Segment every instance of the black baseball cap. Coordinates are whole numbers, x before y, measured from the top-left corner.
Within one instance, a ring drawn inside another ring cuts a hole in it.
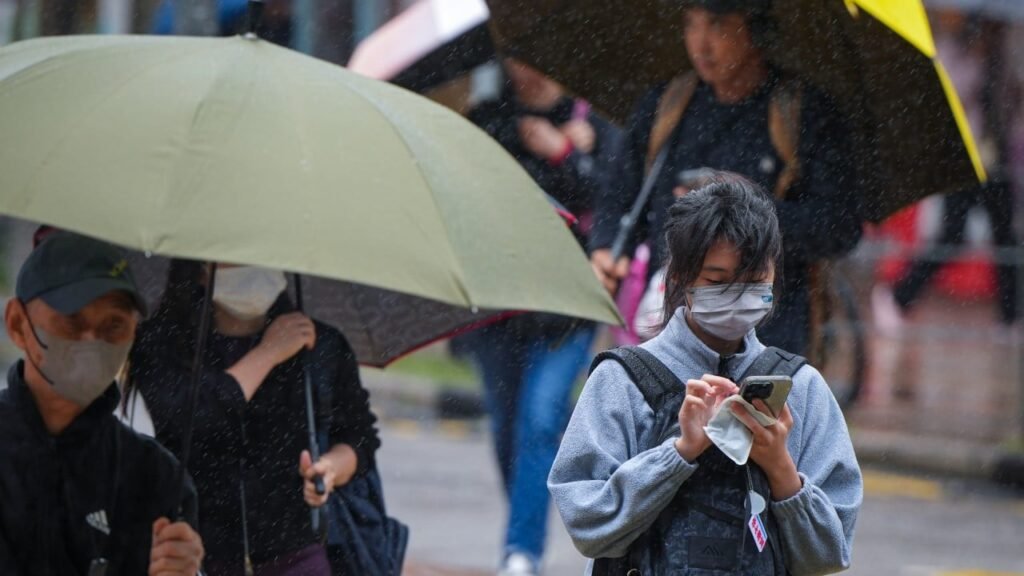
[[[115,246],[89,237],[65,231],[49,233],[30,254],[19,271],[16,286],[16,296],[24,303],[39,298],[62,315],[73,315],[95,300],[111,292],[122,291],[130,295],[141,314],[146,315],[146,305],[137,287],[128,265],[127,255]]]

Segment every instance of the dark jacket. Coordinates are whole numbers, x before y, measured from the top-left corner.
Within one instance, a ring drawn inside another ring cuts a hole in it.
[[[296,357],[274,368],[248,403],[237,381],[225,372],[257,344],[262,334],[249,338],[234,338],[216,334],[208,341],[189,466],[199,492],[200,531],[210,564],[243,562],[243,538],[240,493],[244,481],[251,559],[258,564],[317,542],[310,524],[310,509],[303,499],[303,481],[298,472],[299,455],[309,447],[301,361]],[[368,469],[380,444],[365,389],[361,386],[355,354],[341,334],[327,325],[316,323],[317,343],[310,356],[314,378],[328,378],[333,389],[329,445],[350,444],[358,455],[358,474]],[[182,414],[187,408],[189,368],[167,336],[173,331],[159,316],[142,325],[131,359],[131,381],[141,392],[153,419],[157,438],[175,453],[181,453]],[[271,319],[291,309],[283,298],[268,315]]]
[[[31,393],[23,379],[23,363],[19,362],[8,373],[8,388],[0,392],[0,574],[7,576],[85,576],[93,558],[104,557],[109,561],[108,575],[133,575],[147,574],[152,540],[152,525],[161,515],[175,520],[181,501],[185,518],[196,527],[196,502],[194,489],[189,481],[183,501],[174,492],[178,461],[155,441],[139,435],[120,423],[113,414],[120,397],[115,385],[92,404],[58,436],[48,434]],[[106,523],[111,532],[109,538],[96,528]]]
[[[776,202],[784,248],[783,287],[780,308],[806,318],[808,265],[815,260],[840,256],[853,248],[860,239],[862,221],[861,198],[848,135],[842,116],[824,93],[806,84],[802,91],[798,156],[802,172],[783,202]],[[768,124],[770,98],[778,76],[773,73],[767,83],[746,100],[735,104],[718,103],[709,85],[701,82],[683,116],[666,145],[670,146],[669,157],[655,184],[646,219],[642,217],[631,246],[643,240],[649,243],[652,251],[650,273],[654,273],[666,260],[665,225],[680,171],[704,167],[730,171],[746,176],[772,193],[783,166],[771,140]],[[650,91],[639,102],[629,122],[613,182],[596,201],[595,225],[590,238],[590,249],[610,248],[615,238],[621,216],[629,211],[641,189],[648,144],[658,102],[667,84]],[[769,344],[800,351],[804,348],[772,339],[771,329],[762,334]],[[801,325],[792,315],[776,314],[776,319],[786,316],[789,325]]]
[[[510,91],[506,90],[501,99],[482,103],[469,112],[468,118],[498,142],[519,162],[540,188],[563,205],[576,216],[580,216],[592,210],[594,198],[610,183],[612,162],[619,146],[620,130],[591,111],[587,112],[585,119],[595,130],[595,147],[589,155],[574,149],[564,161],[557,165],[534,155],[524,147],[519,137],[518,120],[525,116],[534,116],[546,119],[557,127],[567,123],[573,119],[575,101],[570,98],[563,98],[549,111],[537,111],[522,107],[515,102]]]
[[[560,163],[554,164],[546,159],[538,157],[525,148],[519,136],[518,120],[526,116],[542,117],[557,127],[572,121],[577,101],[567,97],[561,99],[551,110],[543,111],[532,110],[517,104],[511,91],[507,88],[500,99],[481,103],[469,113],[468,118],[498,142],[516,159],[542,190],[560,203],[575,216],[587,218],[593,210],[595,199],[604,194],[611,182],[612,166],[620,147],[621,131],[589,109],[584,119],[593,127],[595,134],[594,148],[589,155],[575,149]],[[503,322],[496,329],[511,329],[527,340],[539,337],[560,338],[566,331],[587,324],[580,321],[550,314],[524,314]],[[581,244],[586,249],[588,231],[579,225],[572,229]]]

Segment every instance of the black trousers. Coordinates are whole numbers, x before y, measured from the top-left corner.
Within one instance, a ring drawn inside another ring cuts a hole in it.
[[[1013,227],[1013,208],[1012,189],[1007,182],[991,182],[985,185],[949,194],[944,200],[942,231],[939,244],[948,246],[963,245],[968,212],[975,205],[982,205],[987,212],[992,229],[994,244],[998,247],[1017,247]],[[912,305],[928,282],[944,263],[937,258],[941,253],[941,249],[932,252],[929,256],[936,256],[912,262],[908,272],[899,280],[894,288],[894,297],[901,308],[906,309]],[[1005,323],[1012,323],[1017,316],[1017,284],[1016,267],[1011,263],[1005,262],[997,265],[998,306],[1001,320]]]

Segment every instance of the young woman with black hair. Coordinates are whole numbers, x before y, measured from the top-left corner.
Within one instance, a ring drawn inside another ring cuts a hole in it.
[[[586,556],[600,560],[588,566],[588,574],[620,574],[607,568],[613,558],[642,574],[794,574],[826,574],[849,567],[854,527],[862,496],[862,479],[843,416],[823,377],[809,364],[795,372],[788,402],[772,426],[763,426],[737,405],[729,407],[754,437],[748,463],[741,466],[724,456],[704,430],[725,400],[739,390],[736,383],[765,349],[754,328],[773,311],[782,246],[774,204],[761,188],[737,176],[686,193],[670,209],[666,237],[668,253],[665,329],[642,346],[678,380],[678,389],[667,392],[665,401],[653,407],[621,363],[603,360],[593,371],[575,409],[549,477],[550,491],[575,545]],[[752,538],[754,516],[764,532]],[[758,399],[753,404],[764,413],[768,409]]]

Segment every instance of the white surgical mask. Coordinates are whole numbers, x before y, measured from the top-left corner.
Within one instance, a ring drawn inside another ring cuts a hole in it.
[[[42,359],[36,368],[47,382],[51,385],[56,393],[82,407],[88,407],[110,387],[125,363],[132,345],[132,340],[122,344],[115,344],[102,340],[93,340],[83,341],[60,338],[32,326],[33,333],[41,351]]]
[[[725,288],[718,286],[710,286],[690,289],[690,316],[706,332],[725,341],[735,341],[741,339],[761,321],[771,310],[773,303],[772,285],[767,283],[734,284]]]
[[[240,320],[253,320],[264,317],[288,285],[284,272],[254,267],[234,267],[217,270],[213,297],[213,301],[229,314]]]

